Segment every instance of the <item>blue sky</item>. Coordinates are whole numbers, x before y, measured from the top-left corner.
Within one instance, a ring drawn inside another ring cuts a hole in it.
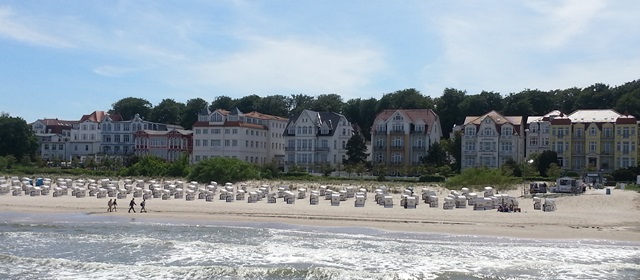
[[[528,89],[548,90],[587,86],[599,82],[615,86],[640,78],[640,1],[590,0],[507,1],[503,0],[378,1],[284,0],[246,1],[60,1],[0,0],[0,110],[31,122],[43,117],[75,120],[95,110],[108,110],[114,102],[129,96],[144,98],[156,105],[166,97],[182,102],[199,97],[210,102],[221,94],[236,98],[248,95],[340,94],[346,101],[353,98],[380,98],[383,94],[407,88],[416,88],[424,94],[437,98],[448,87],[464,90],[469,94],[477,94],[484,90],[507,94]]]

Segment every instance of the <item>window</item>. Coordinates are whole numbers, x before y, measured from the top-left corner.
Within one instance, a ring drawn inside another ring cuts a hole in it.
[[[230,134],[230,129],[224,129],[224,134]]]
[[[209,142],[207,139],[203,139],[202,142],[202,146],[208,146]]]
[[[466,127],[465,130],[465,135],[475,135],[475,127]]]
[[[465,151],[475,151],[475,144],[477,143],[473,142],[466,142],[465,145]]]
[[[529,145],[535,147],[539,146],[538,145],[538,138],[536,137],[532,137],[534,138],[530,138],[529,141]]]
[[[583,132],[582,128],[575,128],[574,133],[576,137],[581,137],[583,136]]]
[[[395,120],[402,121],[403,119],[403,117],[399,114],[398,114],[394,116],[393,120]]]
[[[504,152],[511,152],[513,147],[511,146],[513,146],[511,142],[502,142],[501,145],[501,151]]]
[[[195,142],[195,146],[201,146],[201,140],[200,139],[196,139]]]
[[[481,135],[486,136],[493,136],[493,131],[492,129],[487,127],[488,128],[484,128],[483,130],[483,134]]]
[[[589,130],[589,136],[595,136],[597,135],[597,131],[595,127],[591,127]]]
[[[124,136],[123,134],[123,142],[128,143],[130,142],[130,135],[125,134]]]
[[[605,138],[611,138],[612,136],[612,128],[608,127],[606,129],[605,127],[603,133]]]
[[[502,135],[505,136],[509,136],[513,135],[513,131],[512,127],[502,127],[501,132]]]
[[[238,129],[232,129],[232,134],[238,134]]]
[[[238,140],[232,140],[232,146],[236,147],[237,145],[238,147]]]
[[[222,122],[222,115],[218,113],[215,113],[211,115],[210,121],[213,122]]]
[[[49,144],[44,144],[44,150],[49,150]]]
[[[596,150],[596,142],[592,141],[590,142],[589,143],[589,152],[595,152]]]

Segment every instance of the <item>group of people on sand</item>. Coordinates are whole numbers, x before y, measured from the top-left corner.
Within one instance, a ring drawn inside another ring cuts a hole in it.
[[[112,212],[116,211],[117,213],[117,199],[110,199],[108,202],[108,207],[107,212]],[[134,199],[133,197],[129,204],[129,208],[128,213],[131,213],[132,210],[135,214],[136,212],[134,208],[134,206],[138,206],[137,205],[135,201],[135,197]],[[141,208],[139,213],[145,213],[147,212],[145,207],[146,205],[146,199],[143,198],[143,200],[140,204]]]

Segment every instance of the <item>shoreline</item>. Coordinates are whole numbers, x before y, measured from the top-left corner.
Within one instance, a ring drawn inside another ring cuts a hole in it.
[[[495,210],[477,211],[468,208],[464,209],[443,210],[441,204],[439,208],[431,208],[422,202],[414,209],[404,209],[399,206],[399,195],[394,195],[394,208],[385,208],[374,203],[372,194],[368,194],[365,207],[354,207],[352,199],[345,201],[339,206],[330,206],[329,202],[321,198],[318,205],[310,205],[308,200],[301,199],[290,205],[278,199],[277,203],[269,204],[265,200],[254,203],[243,201],[226,202],[217,200],[210,202],[200,199],[189,201],[182,199],[161,200],[156,198],[147,200],[147,213],[127,213],[128,203],[132,196],[121,200],[118,212],[106,212],[108,198],[97,199],[93,197],[76,198],[71,196],[54,197],[48,196],[18,196],[0,195],[0,211],[7,213],[22,213],[35,216],[40,213],[61,214],[85,214],[91,216],[133,218],[138,222],[157,220],[172,222],[188,221],[195,222],[281,223],[285,224],[320,227],[348,227],[369,228],[393,232],[433,233],[472,236],[501,237],[534,239],[616,241],[640,242],[640,194],[636,192],[616,190],[610,195],[605,195],[603,190],[591,190],[582,195],[557,198],[558,210],[551,212],[533,210],[532,199],[518,198],[522,213],[502,213]],[[134,210],[139,211],[140,206],[136,206]],[[513,190],[516,195],[520,190]],[[135,198],[139,203],[142,198]]]

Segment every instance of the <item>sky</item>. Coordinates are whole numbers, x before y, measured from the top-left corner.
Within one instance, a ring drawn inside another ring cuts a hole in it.
[[[29,122],[44,118],[75,120],[96,110],[109,110],[116,101],[128,97],[144,98],[155,105],[168,98],[180,102],[199,97],[209,102],[222,95],[237,98],[253,94],[261,96],[303,94],[314,96],[321,94],[340,94],[345,102],[355,98],[380,98],[387,93],[412,87],[433,98],[441,96],[444,88],[454,88],[472,94],[490,90],[506,95],[528,89],[548,90],[590,86],[596,82],[615,86],[640,79],[640,1],[634,0],[415,0],[286,0],[244,1],[240,0],[130,1],[105,0],[101,1],[68,0],[62,1],[0,0],[0,111],[22,118]]]

